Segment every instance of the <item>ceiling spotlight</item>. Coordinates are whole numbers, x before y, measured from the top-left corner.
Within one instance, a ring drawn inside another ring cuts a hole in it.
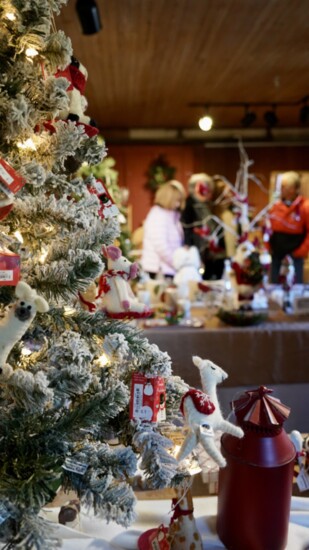
[[[257,117],[255,112],[249,110],[249,106],[247,105],[245,105],[245,112],[244,116],[241,120],[241,122],[242,126],[247,127],[251,126],[256,120]]]
[[[274,105],[273,110],[266,111],[264,115],[264,120],[268,128],[272,128],[276,126],[278,123],[278,118],[275,112],[275,107]]]
[[[205,131],[209,131],[212,128],[213,124],[213,119],[209,115],[205,115],[199,119],[198,124],[201,130]]]
[[[82,28],[83,34],[88,35],[94,34],[98,32],[102,28],[99,11],[95,0],[77,0],[76,4],[76,8]]]

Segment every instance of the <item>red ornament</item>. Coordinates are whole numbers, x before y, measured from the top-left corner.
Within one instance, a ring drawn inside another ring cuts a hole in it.
[[[202,226],[204,227],[195,227],[193,230],[194,233],[202,237],[207,237],[210,233],[210,229],[206,226]]]

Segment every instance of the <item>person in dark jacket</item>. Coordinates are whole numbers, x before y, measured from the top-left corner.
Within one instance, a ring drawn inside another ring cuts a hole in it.
[[[189,194],[186,200],[186,204],[181,216],[181,220],[184,231],[184,244],[190,246],[196,246],[200,253],[201,260],[204,266],[204,270],[203,279],[221,279],[223,271],[225,252],[221,242],[214,244],[211,239],[211,235],[216,228],[217,224],[212,217],[212,201],[214,190],[214,181],[208,174],[204,173],[191,175],[188,184]]]

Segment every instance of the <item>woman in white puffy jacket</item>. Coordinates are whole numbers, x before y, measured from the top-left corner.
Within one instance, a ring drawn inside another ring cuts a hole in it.
[[[141,262],[143,270],[149,274],[151,278],[155,278],[159,273],[167,277],[173,277],[175,273],[173,265],[173,252],[183,244],[183,232],[180,220],[180,211],[184,207],[185,197],[185,191],[183,185],[179,182],[175,180],[171,180],[160,187],[157,191],[155,197],[154,205],[149,212],[144,223],[144,227],[143,248]]]

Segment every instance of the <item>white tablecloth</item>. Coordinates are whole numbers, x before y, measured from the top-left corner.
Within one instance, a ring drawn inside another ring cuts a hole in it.
[[[137,506],[138,516],[136,522],[126,530],[113,523],[108,524],[92,516],[81,514],[81,532],[61,526],[57,526],[58,533],[63,539],[63,550],[136,550],[138,537],[142,532],[158,526],[162,523],[168,525],[171,517],[169,513],[171,506],[171,502],[167,500],[155,500],[145,501],[139,500]],[[215,531],[217,504],[217,497],[196,497],[194,501],[194,513],[199,531],[203,541],[203,548],[209,550],[215,550],[224,548]],[[292,497],[287,550],[306,550],[309,546],[309,498],[299,497]],[[45,515],[53,521],[57,521],[58,509],[49,509]],[[239,527],[241,530],[241,521]]]

